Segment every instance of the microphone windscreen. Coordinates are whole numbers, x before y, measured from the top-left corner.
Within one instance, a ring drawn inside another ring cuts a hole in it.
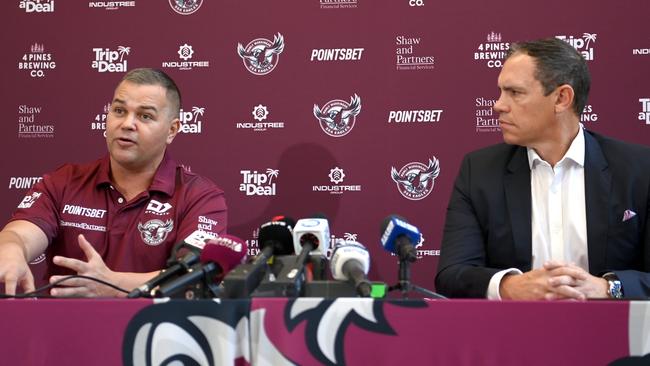
[[[294,255],[293,234],[293,228],[295,225],[295,220],[289,217],[283,216],[276,216],[271,221],[266,223],[261,226],[259,231],[258,240],[262,249],[267,245],[273,245],[273,255]]]
[[[202,263],[212,262],[220,266],[221,272],[217,279],[221,278],[232,269],[245,261],[247,252],[247,247],[244,241],[241,239],[231,235],[223,235],[213,239],[209,240],[206,244],[201,253],[200,259]]]

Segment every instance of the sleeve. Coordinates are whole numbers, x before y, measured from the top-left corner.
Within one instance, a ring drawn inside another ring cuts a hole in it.
[[[65,169],[62,168],[52,173],[44,175],[42,179],[31,188],[19,204],[9,221],[23,220],[28,221],[38,226],[44,232],[48,239],[48,244],[51,243],[53,238],[58,234],[59,228],[59,216],[58,203],[62,194],[61,190],[56,184],[57,181],[65,181],[65,179],[60,179],[65,173]]]
[[[650,186],[648,192],[645,213],[645,221],[642,226],[644,228],[642,234],[640,235],[643,255],[642,261],[644,271],[628,270],[613,271],[622,283],[624,299],[650,299]]]
[[[480,224],[471,194],[472,188],[472,180],[471,159],[466,156],[462,162],[459,174],[454,185],[447,211],[440,256],[435,282],[436,286],[436,291],[448,297],[459,297],[486,298],[490,279],[499,269],[486,268],[486,247],[484,230]]]
[[[206,181],[196,184],[186,192],[184,205],[185,209],[179,218],[178,234],[178,238],[186,238],[196,230],[200,230],[212,233],[218,235],[226,234],[227,220],[227,207],[224,192],[211,182]]]

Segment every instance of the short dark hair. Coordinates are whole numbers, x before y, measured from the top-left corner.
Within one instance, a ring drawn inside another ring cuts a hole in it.
[[[574,101],[573,108],[577,115],[580,116],[586,104],[590,88],[591,79],[585,59],[575,48],[566,42],[557,38],[548,38],[544,39],[512,43],[506,57],[506,60],[513,55],[519,53],[529,55],[535,60],[536,66],[535,78],[540,81],[544,89],[545,95],[549,94],[559,86],[564,84],[568,84],[573,88],[575,96]]]
[[[126,81],[139,85],[161,85],[166,91],[166,95],[171,105],[173,117],[178,117],[180,113],[181,99],[181,94],[176,84],[171,77],[161,70],[149,68],[137,68],[130,71],[122,78],[121,82]]]

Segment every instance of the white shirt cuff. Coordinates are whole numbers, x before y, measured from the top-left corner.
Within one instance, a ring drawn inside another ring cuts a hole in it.
[[[500,283],[503,277],[508,274],[523,274],[523,272],[516,268],[511,268],[504,270],[500,271],[494,274],[490,280],[487,291],[486,298],[490,300],[501,300],[499,289],[500,287]]]

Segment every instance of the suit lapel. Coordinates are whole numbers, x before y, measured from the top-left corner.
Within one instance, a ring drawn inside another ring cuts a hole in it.
[[[530,270],[532,265],[532,258],[531,201],[530,176],[530,169],[528,163],[526,148],[522,147],[517,147],[507,167],[504,178],[504,185],[507,208],[512,227],[511,226],[513,236],[516,262],[518,267],[525,271]]]
[[[611,173],[608,168],[608,164],[600,146],[594,137],[585,130],[585,169],[584,173],[585,179],[585,199],[587,230],[588,254],[589,269],[592,274],[598,275],[606,269],[606,254],[607,236],[609,219],[609,201],[611,189]]]

